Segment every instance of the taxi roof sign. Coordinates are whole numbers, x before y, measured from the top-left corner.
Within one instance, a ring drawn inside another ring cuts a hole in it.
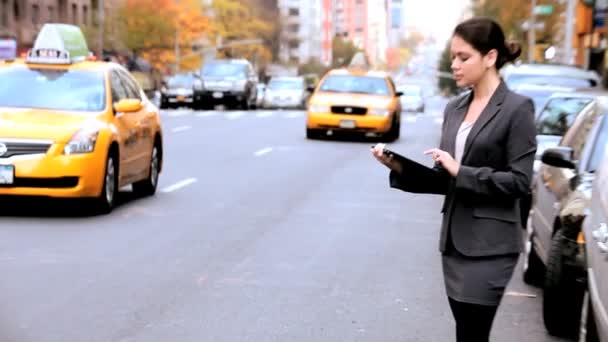
[[[86,60],[91,54],[88,48],[85,36],[79,27],[74,25],[50,23],[44,24],[36,39],[33,47],[28,53],[27,62],[46,64],[69,64]]]

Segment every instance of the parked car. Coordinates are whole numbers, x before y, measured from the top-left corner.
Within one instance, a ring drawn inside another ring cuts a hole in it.
[[[264,108],[305,108],[307,100],[307,88],[306,83],[303,77],[273,77],[270,80],[266,88],[263,104]]]
[[[263,103],[265,94],[266,86],[264,83],[259,83],[257,86],[257,92],[256,103],[256,107],[261,108],[263,107]]]
[[[547,102],[552,95],[556,93],[563,93],[576,90],[574,88],[558,86],[548,85],[542,85],[522,83],[514,87],[512,90],[517,93],[531,98],[534,104],[535,110],[535,117],[537,118]]]
[[[525,64],[510,64],[501,70],[501,75],[509,88],[513,89],[522,84],[533,84],[542,85],[561,86],[575,88],[599,87],[600,83],[600,77],[596,72],[569,65],[547,64]]]
[[[228,107],[236,107],[247,110],[256,107],[258,78],[252,65],[247,59],[221,59],[205,63],[202,69],[201,74],[204,84],[202,95],[202,102],[207,106],[220,105],[224,105]]]
[[[408,84],[402,84],[397,86],[397,91],[403,93],[400,99],[402,110],[406,112],[412,112],[423,113],[425,110],[425,104],[422,87],[420,85]]]
[[[161,89],[161,94],[160,107],[163,108],[178,107],[182,105],[189,107],[192,107],[194,102],[194,86],[195,76],[191,73],[180,73],[167,78],[164,85]]]
[[[608,342],[608,225],[608,150],[605,150],[598,169],[597,175],[592,185],[592,194],[590,204],[590,213],[585,219],[583,226],[583,234],[585,242],[585,258],[587,270],[587,290],[585,294],[582,312],[581,327],[578,341],[591,342]],[[603,129],[604,135],[607,130]]]
[[[543,316],[546,329],[554,336],[572,336],[576,334],[579,325],[584,289],[585,269],[583,261],[583,250],[577,240],[586,214],[591,193],[591,185],[600,159],[608,142],[608,96],[601,96],[596,99],[578,115],[558,146],[546,149],[542,156],[542,164],[533,189],[533,203],[527,225],[527,239],[524,266],[524,280],[529,283],[543,286]]]

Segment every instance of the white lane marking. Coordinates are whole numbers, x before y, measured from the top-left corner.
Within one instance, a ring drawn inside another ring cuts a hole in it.
[[[219,112],[213,111],[209,111],[207,112],[201,112],[196,114],[197,117],[207,117],[214,116],[219,114]]]
[[[407,121],[405,122],[412,122],[412,123],[417,121],[417,118],[414,116],[406,116],[405,120]]]
[[[245,113],[243,112],[233,112],[226,114],[226,117],[231,120],[233,120],[245,115]]]
[[[262,112],[258,112],[256,115],[256,117],[269,117],[273,115],[274,113],[275,112],[268,111],[264,111]]]
[[[295,118],[300,116],[304,113],[300,112],[290,112],[285,115],[285,117],[290,118]]]
[[[437,118],[433,120],[435,121],[434,122],[437,124],[442,124],[444,119],[442,118]]]
[[[168,186],[163,189],[162,190],[163,193],[170,193],[190,185],[198,181],[197,180],[196,178],[189,178],[184,180],[183,180],[172,185]]]
[[[191,126],[178,126],[180,127],[176,127],[172,129],[172,132],[175,133],[184,131],[188,130],[192,128]]]
[[[268,147],[264,148],[255,152],[254,155],[258,157],[271,152],[274,149],[271,147]]]
[[[192,113],[192,111],[188,110],[176,110],[178,111],[173,111],[168,113],[168,116],[172,117],[176,117],[188,115]]]

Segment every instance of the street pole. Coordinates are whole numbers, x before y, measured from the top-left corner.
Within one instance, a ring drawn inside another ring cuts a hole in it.
[[[535,11],[537,0],[531,0],[531,14],[529,23],[528,34],[528,62],[531,63],[534,61],[534,54],[536,38],[535,31],[536,28]]]
[[[576,5],[576,0],[568,0],[567,6],[566,17],[566,31],[564,45],[564,59],[563,63],[568,64],[574,64],[573,57],[573,46],[574,24]]]
[[[98,21],[99,26],[98,31],[99,29],[98,36],[98,55],[100,60],[103,60],[103,48],[104,42],[105,20],[105,13],[104,0],[99,0],[98,3]]]

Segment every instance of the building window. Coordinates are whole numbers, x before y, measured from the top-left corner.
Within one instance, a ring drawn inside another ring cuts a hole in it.
[[[289,15],[292,16],[299,16],[299,9],[297,8],[289,8]]]
[[[32,11],[31,16],[32,24],[37,25],[40,21],[40,14],[39,7],[37,4],[33,4],[32,7]]]
[[[56,21],[54,7],[52,6],[48,6],[48,21],[50,22],[54,22]]]
[[[82,20],[84,25],[88,25],[88,9],[87,5],[84,5],[83,8],[82,12],[83,20]]]
[[[72,23],[74,24],[78,24],[78,8],[76,4],[72,4]]]
[[[288,31],[292,33],[298,33],[299,31],[299,25],[295,24],[292,24],[288,26]]]

